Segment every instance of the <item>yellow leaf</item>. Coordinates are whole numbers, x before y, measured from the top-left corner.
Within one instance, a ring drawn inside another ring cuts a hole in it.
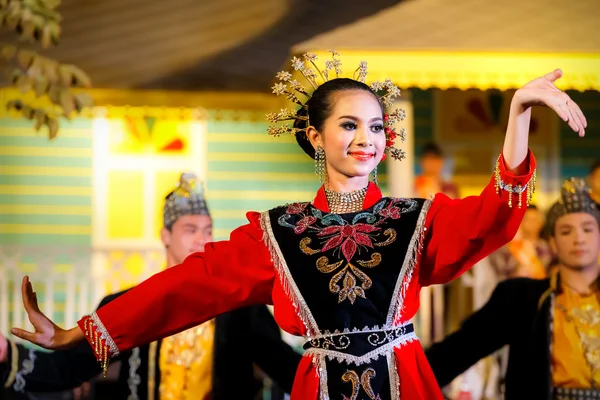
[[[0,59],[8,61],[9,60],[16,56],[17,48],[16,46],[9,45],[5,45],[1,47],[0,54]]]
[[[33,78],[35,78],[39,76],[43,73],[43,68],[44,60],[43,58],[38,56],[39,57],[34,57],[29,68],[27,70],[27,75]]]
[[[43,65],[43,71],[44,75],[49,81],[53,83],[57,83],[58,79],[57,70],[58,72],[58,63],[52,60],[46,59],[45,58]]]
[[[16,85],[22,93],[25,93],[32,89],[32,85],[31,78],[24,74],[22,74],[17,78]]]
[[[73,112],[75,108],[75,104],[73,95],[65,89],[61,91],[59,99],[60,99],[60,105],[63,109],[65,117],[67,117]]]
[[[19,63],[22,67],[26,69],[29,68],[34,59],[37,55],[38,54],[33,51],[29,50],[20,50],[18,53],[18,59]]]
[[[33,15],[30,9],[26,8],[21,12],[21,21],[23,22],[27,22],[32,20]]]
[[[92,98],[91,97],[91,96],[86,93],[78,93],[75,97],[75,108],[78,113],[80,113],[84,108],[88,108],[93,107],[94,103]]]
[[[45,111],[41,109],[36,109],[34,112],[35,125],[34,126],[35,131],[38,132],[41,127],[43,126],[47,119]]]
[[[72,81],[72,74],[70,69],[68,65],[60,65],[58,69],[59,81],[63,86],[70,86]]]
[[[59,44],[60,37],[61,33],[61,29],[60,25],[56,22],[48,21],[47,27],[49,28],[52,42],[55,46]]]
[[[21,34],[21,38],[31,42],[35,40],[34,39],[35,26],[32,21],[27,21],[23,20],[20,25],[22,30]]]
[[[24,103],[20,100],[9,100],[6,105],[6,109],[9,110],[14,108],[15,110],[20,111],[23,107]]]
[[[48,90],[48,98],[55,104],[60,104],[60,98],[61,88],[60,86],[55,84],[51,84]]]
[[[52,37],[52,33],[49,26],[46,26],[41,29],[40,39],[40,42],[43,48],[48,48],[53,42]]]
[[[49,129],[49,139],[54,139],[56,136],[58,132],[59,127],[58,120],[54,118],[48,118],[48,119],[46,123]]]
[[[40,76],[36,78],[34,86],[35,91],[36,95],[38,98],[45,94],[48,91],[49,87],[49,81],[46,77]]]
[[[24,105],[21,111],[24,117],[30,120],[33,119],[34,111],[30,106],[26,105]]]
[[[5,23],[8,29],[13,30],[17,29],[16,28],[19,24],[19,17],[11,14],[9,14],[5,19]]]
[[[73,65],[69,65],[69,68],[71,72],[73,79],[72,85],[73,84],[77,86],[90,87],[91,87],[91,79],[84,71],[77,67]]]

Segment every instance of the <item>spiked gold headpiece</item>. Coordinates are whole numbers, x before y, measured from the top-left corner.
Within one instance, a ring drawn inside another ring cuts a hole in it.
[[[272,88],[274,94],[284,96],[290,101],[295,104],[295,108],[281,109],[279,113],[267,113],[267,119],[271,124],[268,129],[268,134],[278,137],[282,134],[290,134],[294,135],[306,133],[306,128],[298,128],[293,126],[295,120],[307,121],[305,125],[309,125],[308,114],[299,116],[298,109],[304,109],[308,111],[308,101],[311,97],[309,91],[300,83],[296,79],[292,79],[293,75],[287,71],[281,71],[275,77],[279,80]],[[339,78],[342,73],[340,56],[336,51],[330,50],[332,59],[325,61],[325,68],[321,70],[316,64],[317,56],[312,53],[303,54],[303,60],[294,56],[291,61],[293,70],[300,72],[311,87],[313,92],[322,84],[334,78]],[[386,150],[393,159],[401,160],[406,157],[405,152],[393,146],[394,142],[398,136],[404,142],[407,136],[403,127],[397,134],[394,124],[405,119],[407,113],[402,109],[395,109],[388,114],[384,114],[384,126],[386,137]],[[393,106],[395,98],[400,96],[400,89],[394,85],[392,81],[388,79],[383,82],[378,81],[371,83],[370,87],[376,94],[385,107]],[[355,80],[365,83],[367,75],[367,62],[361,61],[353,76]],[[304,97],[303,101],[299,96]]]
[[[561,217],[567,214],[574,213],[588,213],[595,217],[600,225],[600,212],[590,195],[590,190],[586,185],[584,180],[579,178],[571,178],[563,183],[560,199],[548,210],[547,221],[548,227],[553,233],[557,220]]]
[[[179,218],[184,215],[210,215],[204,196],[203,186],[194,173],[181,173],[180,179],[176,186],[166,197],[163,211],[164,227],[170,229]]]

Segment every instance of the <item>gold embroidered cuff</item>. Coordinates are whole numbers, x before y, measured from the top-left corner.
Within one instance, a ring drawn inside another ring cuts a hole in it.
[[[15,342],[9,340],[8,342],[11,347],[11,361],[10,372],[7,379],[4,384],[4,388],[9,388],[14,382],[16,378],[18,371],[18,348]]]
[[[513,198],[517,195],[518,208],[522,208],[524,198],[527,208],[530,204],[534,193],[535,193],[536,178],[536,170],[535,168],[529,181],[525,185],[517,184],[508,184],[501,179],[500,162],[501,154],[497,159],[494,171],[494,176],[496,193],[500,195],[502,190],[508,193],[508,204],[511,209],[513,206]]]
[[[109,364],[109,360],[119,354],[119,350],[106,329],[95,312],[83,318],[82,324],[84,328],[84,333],[86,338],[92,347],[95,354],[96,358],[101,365],[103,375],[106,379]]]

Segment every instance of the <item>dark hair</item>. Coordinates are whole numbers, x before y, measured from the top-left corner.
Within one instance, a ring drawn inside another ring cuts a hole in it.
[[[310,125],[319,131],[322,131],[325,120],[331,115],[333,106],[332,97],[335,93],[343,91],[360,90],[371,93],[379,103],[379,99],[374,91],[371,90],[369,86],[364,83],[348,78],[337,78],[326,82],[318,87],[314,92],[306,104],[307,108],[301,108],[296,115],[304,117],[308,115]],[[304,131],[295,135],[297,141],[300,146],[311,158],[315,159],[315,150]],[[294,128],[304,129],[308,127],[308,121],[296,119],[294,123]]]
[[[431,142],[429,143],[428,143],[423,147],[421,157],[430,156],[443,157],[443,153],[441,149],[436,143]]]
[[[594,174],[597,169],[600,169],[600,160],[596,160],[592,165],[590,170],[590,174]]]
[[[527,209],[530,210],[539,210],[539,209],[535,204],[531,204],[527,206]]]

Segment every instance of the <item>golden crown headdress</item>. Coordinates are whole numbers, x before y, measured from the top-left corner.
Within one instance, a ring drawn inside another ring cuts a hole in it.
[[[312,97],[307,89],[293,77],[292,72],[282,71],[275,76],[279,81],[272,88],[274,94],[283,96],[296,105],[295,108],[282,109],[277,113],[269,113],[266,117],[271,124],[268,129],[268,134],[276,137],[286,133],[294,135],[305,132],[307,128],[300,128],[294,127],[294,121],[299,120],[306,121],[307,127],[309,123],[308,115],[298,115],[298,109],[308,109],[308,100]],[[294,56],[291,61],[292,68],[300,73],[312,87],[312,91],[316,90],[320,85],[334,78],[329,76],[335,74],[335,78],[339,78],[342,73],[340,55],[334,50],[329,50],[333,59],[325,61],[325,68],[321,69],[316,65],[317,57],[314,53],[307,53],[303,55],[303,60]],[[394,146],[395,139],[399,137],[403,143],[406,138],[406,133],[403,127],[397,133],[394,126],[397,122],[405,120],[406,114],[405,110],[397,108],[388,113],[384,114],[384,128],[386,136],[386,151],[393,158],[399,160],[406,158],[405,152]],[[395,97],[400,97],[400,89],[391,80],[387,79],[383,82],[378,81],[371,83],[370,87],[385,107],[393,107]],[[354,72],[353,79],[365,83],[367,75],[367,61],[361,61],[358,67]],[[299,97],[303,97],[304,101]]]

